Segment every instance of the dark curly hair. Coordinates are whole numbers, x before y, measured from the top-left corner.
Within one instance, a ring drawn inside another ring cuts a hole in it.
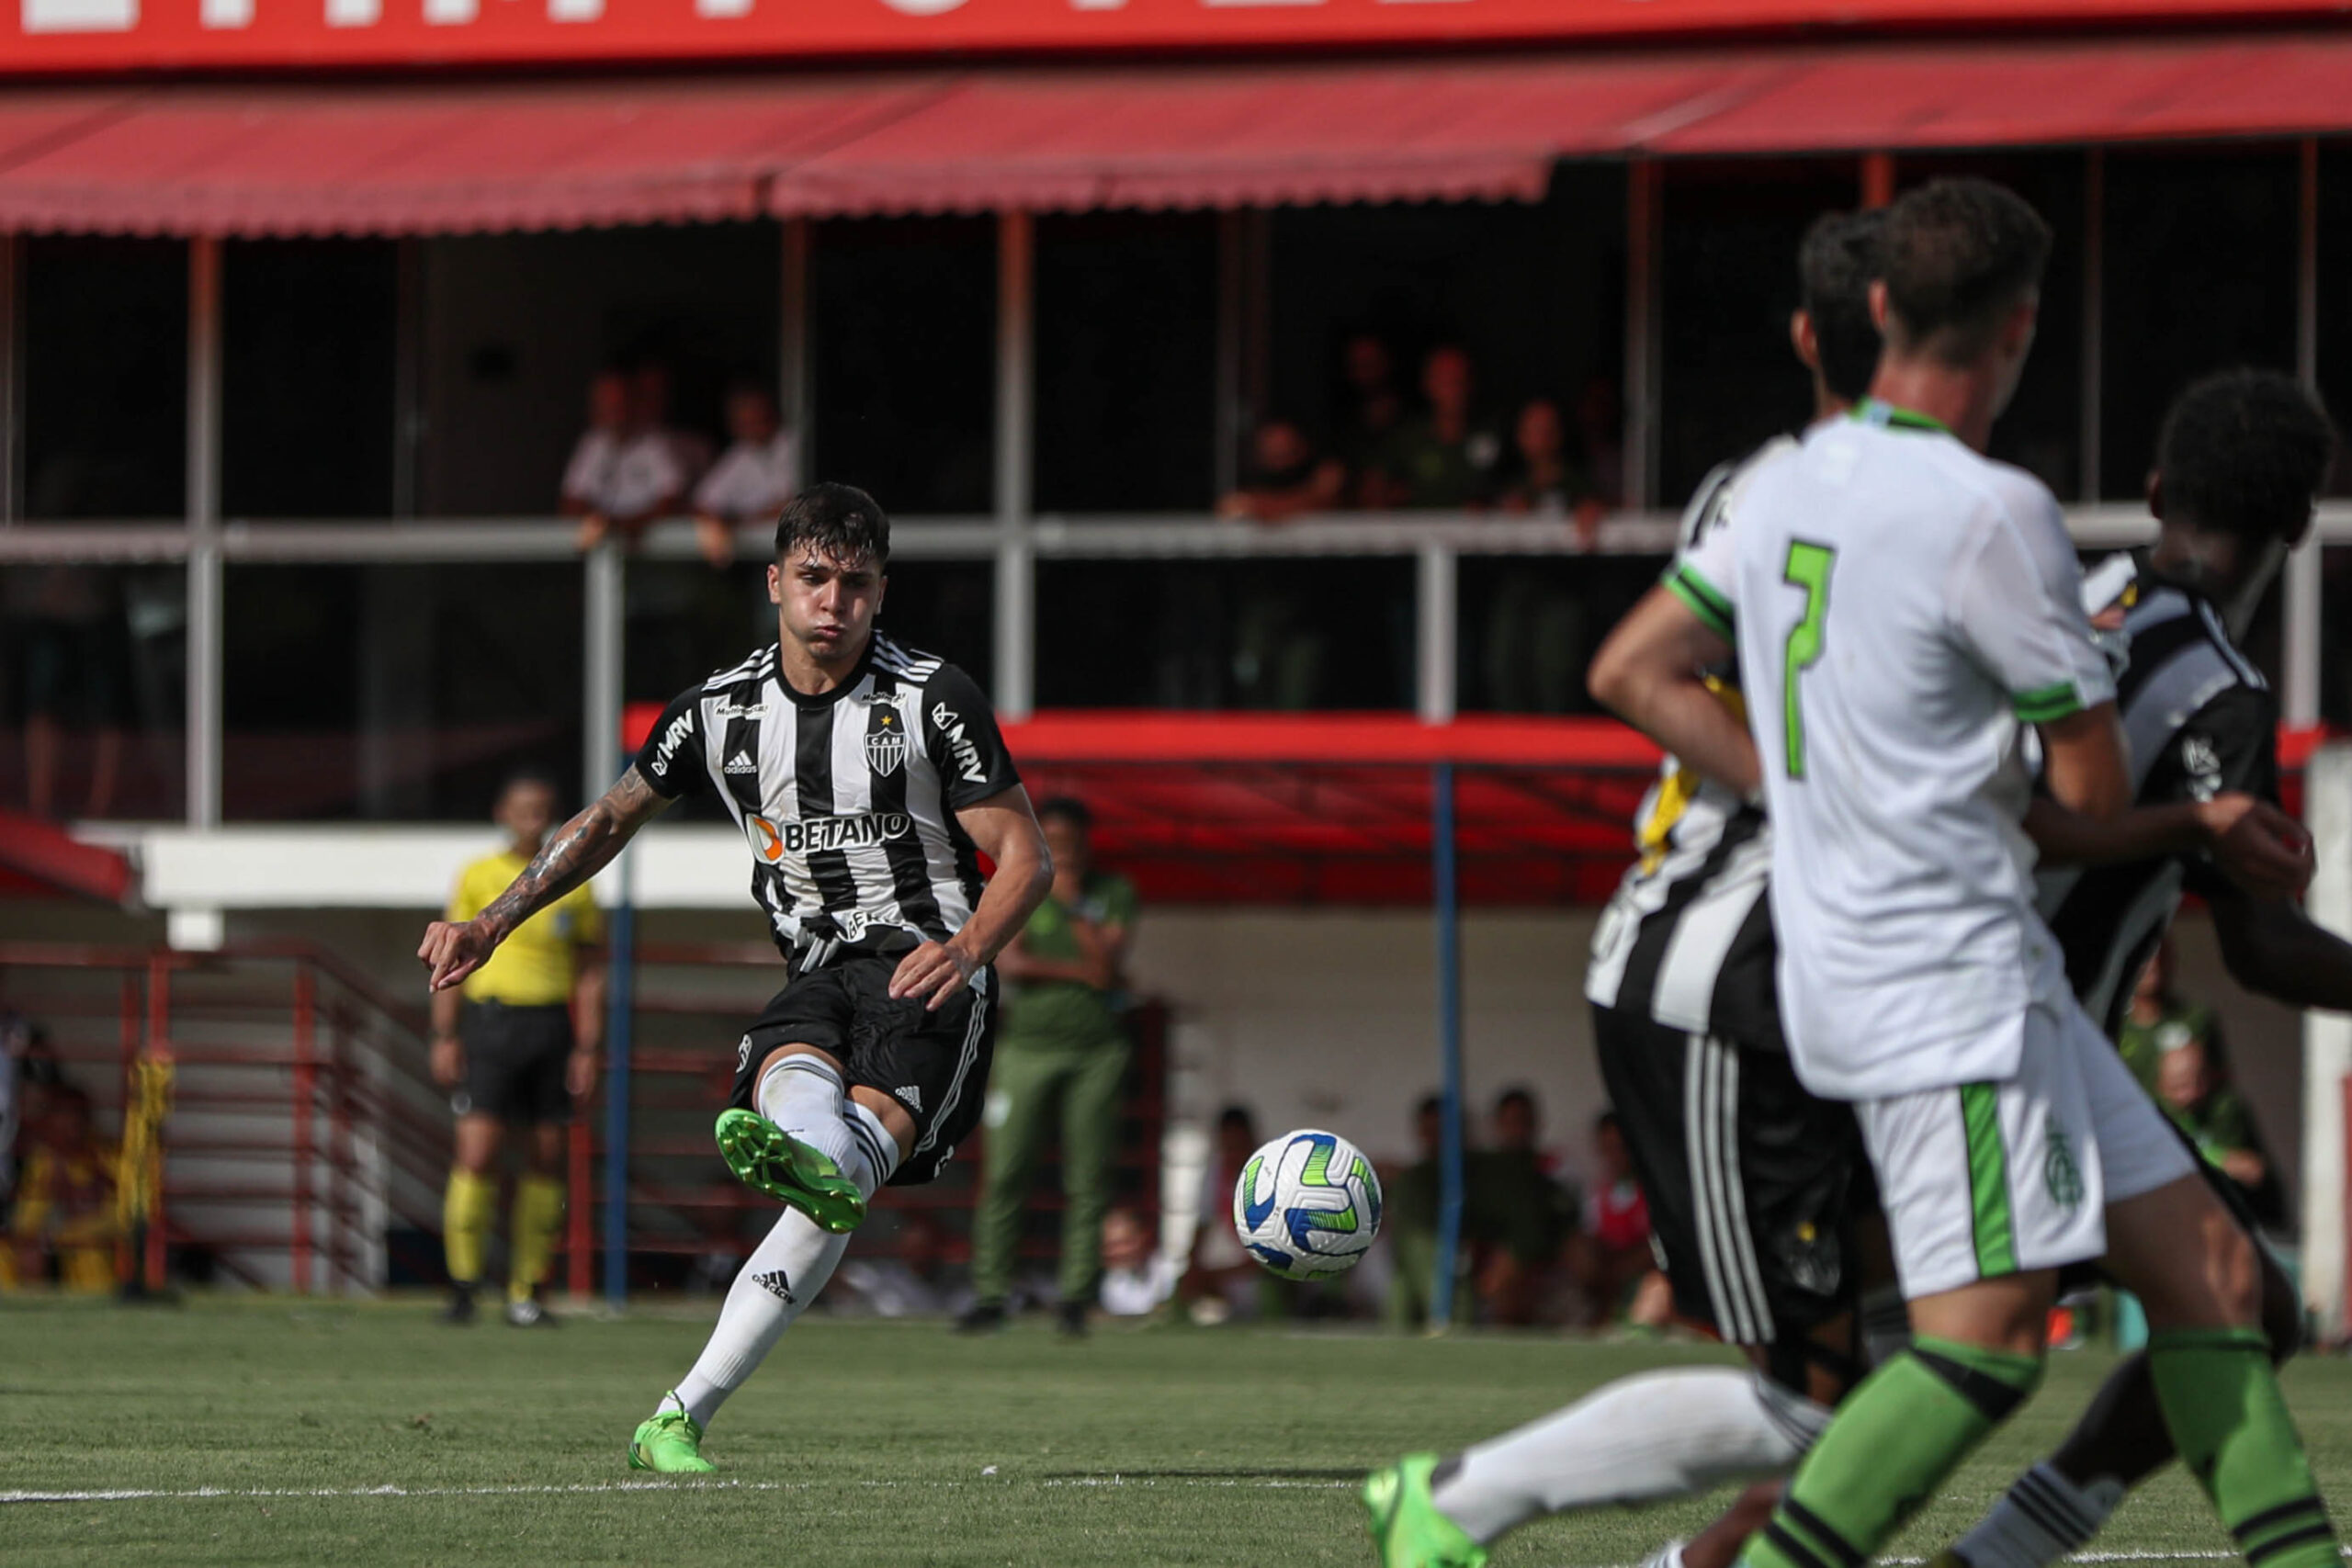
[[[1817,343],[1821,374],[1831,393],[1846,402],[1858,401],[1869,392],[1883,343],[1870,310],[1870,285],[1880,274],[1879,241],[1885,219],[1883,209],[1825,213],[1810,226],[1801,245],[1798,263],[1801,305],[1812,321]]]
[[[775,538],[776,558],[785,559],[804,543],[821,558],[844,566],[869,559],[877,570],[887,566],[889,554],[889,518],[866,491],[846,484],[822,482],[800,491],[782,511]]]
[[[2038,288],[2050,250],[2052,231],[2029,204],[2005,186],[1977,177],[1936,179],[1905,194],[1889,209],[1879,243],[1891,314],[1909,346],[1953,365],[1967,364],[1988,348],[2007,315]]]
[[[2240,368],[2207,377],[2182,392],[2167,413],[2158,445],[2157,468],[2167,516],[2197,528],[2262,540],[2300,536],[2332,465],[2336,432],[2315,399],[2296,380],[2281,373]]]

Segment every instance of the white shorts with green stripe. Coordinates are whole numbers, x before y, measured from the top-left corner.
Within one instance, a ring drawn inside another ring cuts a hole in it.
[[[2104,1207],[2195,1174],[2188,1151],[2091,1021],[2069,998],[2057,1009],[2036,1005],[2029,1015],[2018,1070],[2009,1080],[1932,1089],[1856,1104],[1858,1121],[1877,1179],[1905,1299],[1933,1295],[1984,1279],[2095,1260],[2105,1254]]]

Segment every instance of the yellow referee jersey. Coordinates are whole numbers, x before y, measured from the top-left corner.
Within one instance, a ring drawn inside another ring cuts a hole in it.
[[[569,892],[514,929],[484,965],[462,982],[462,996],[475,1001],[495,1001],[510,1006],[547,1006],[569,1003],[578,973],[580,951],[602,941],[601,914],[585,885]],[[455,923],[469,920],[498,897],[529,863],[526,857],[509,850],[470,863],[459,875],[447,918]]]

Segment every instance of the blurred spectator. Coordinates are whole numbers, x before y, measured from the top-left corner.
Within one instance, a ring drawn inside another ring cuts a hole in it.
[[[799,488],[797,435],[780,422],[773,395],[754,384],[738,383],[727,393],[726,412],[730,446],[695,487],[693,502],[699,548],[713,568],[724,568],[733,560],[734,525],[747,522],[771,522]]]
[[[1608,1324],[1657,1270],[1650,1238],[1650,1224],[1645,1198],[1636,1181],[1618,1118],[1613,1111],[1603,1111],[1596,1120],[1592,1139],[1597,1179],[1586,1198],[1582,1233],[1571,1253],[1577,1282],[1584,1299],[1586,1323],[1597,1325]],[[1663,1326],[1663,1316],[1646,1326]],[[1636,1302],[1636,1322],[1641,1321],[1640,1303]]]
[[[31,1141],[24,1130],[37,1122],[43,1111],[45,1091],[62,1083],[62,1073],[43,1031],[18,1013],[0,1011],[0,1213],[15,1190],[22,1161]]]
[[[1494,591],[1485,615],[1481,651],[1487,705],[1497,712],[1566,714],[1581,705],[1582,673],[1589,659],[1589,619],[1584,599],[1558,578],[1537,569],[1505,573]],[[1541,398],[1525,405],[1516,422],[1510,478],[1498,494],[1500,508],[1519,514],[1573,518],[1579,540],[1589,547],[1604,511],[1584,475],[1569,461],[1558,405]]]
[[[633,544],[649,522],[674,513],[688,486],[687,474],[670,438],[646,417],[650,403],[629,376],[617,368],[607,368],[592,378],[588,394],[589,427],[577,444],[563,478],[560,503],[562,513],[582,519],[578,539],[581,549],[591,549],[616,532],[624,544]]]
[[[1622,404],[1618,381],[1609,377],[1598,376],[1589,378],[1576,402],[1575,412],[1582,470],[1592,496],[1605,511],[1623,505],[1625,492]]]
[[[1577,1228],[1575,1195],[1555,1177],[1539,1147],[1540,1114],[1531,1090],[1511,1087],[1499,1095],[1493,1112],[1494,1145],[1466,1161],[1464,1230],[1479,1243],[1483,1257],[1477,1270],[1477,1293],[1487,1320],[1501,1324],[1533,1323],[1546,1272]]]
[[[1195,1323],[1213,1325],[1237,1314],[1280,1312],[1279,1280],[1251,1258],[1237,1236],[1233,1221],[1233,1195],[1242,1170],[1261,1144],[1252,1114],[1245,1107],[1230,1104],[1221,1111],[1216,1126],[1214,1156],[1204,1172],[1196,1231],[1189,1263],[1178,1286],[1178,1296]]]
[[[57,814],[57,787],[66,731],[87,731],[92,739],[87,787],[82,809],[85,817],[102,818],[112,806],[119,778],[129,705],[129,630],[115,573],[89,565],[25,565],[0,571],[0,610],[5,610],[6,663],[17,671],[24,726],[28,810],[44,819]]]
[[[669,446],[682,475],[682,489],[689,491],[712,465],[712,443],[699,431],[675,428],[671,423],[673,375],[668,365],[655,358],[641,361],[629,377],[629,393],[638,423]]]
[[[1306,513],[1333,510],[1342,499],[1347,471],[1339,461],[1320,456],[1295,421],[1277,417],[1261,423],[1253,435],[1250,464],[1240,488],[1222,500],[1217,510],[1222,519],[1277,523]]]
[[[62,1285],[74,1293],[106,1294],[115,1285],[115,1153],[96,1134],[89,1098],[78,1089],[62,1085],[46,1090],[40,1121],[29,1129],[29,1142],[8,1226],[12,1268],[5,1284],[47,1278],[49,1258],[54,1258]]]
[[[1112,1210],[1102,1223],[1102,1253],[1104,1267],[1099,1294],[1099,1305],[1107,1315],[1130,1317],[1148,1314],[1172,1297],[1182,1269],[1177,1261],[1158,1252],[1149,1224],[1136,1210],[1122,1207]]]
[[[1471,359],[1463,348],[1448,345],[1432,349],[1424,361],[1421,384],[1428,406],[1426,414],[1404,426],[1395,442],[1387,467],[1388,477],[1401,487],[1396,503],[1413,508],[1453,510],[1483,508],[1494,499],[1498,469],[1504,453],[1501,439],[1493,430],[1477,423],[1474,415],[1475,378]]]
[[[1061,1332],[1082,1335],[1102,1266],[1099,1248],[1113,1187],[1122,1089],[1131,1051],[1124,1014],[1123,967],[1139,908],[1133,884],[1091,862],[1090,811],[1077,799],[1057,796],[1036,807],[1055,868],[1052,892],[998,960],[999,973],[1014,987],[1002,1014],[985,1114],[984,1170],[973,1230],[975,1304],[958,1325],[968,1330],[993,1329],[1004,1321],[1023,1210],[1041,1157],[1058,1133],[1064,1199],[1058,1293]]]
[[[2282,1225],[2287,1220],[2285,1192],[2248,1107],[2230,1082],[2226,1044],[2211,1008],[2180,996],[2174,987],[2175,954],[2168,936],[2159,946],[2140,978],[2118,1043],[2125,1061],[2209,1162],[2225,1173],[2244,1196],[2256,1220],[2266,1225]]]
[[[841,1265],[836,1277],[849,1291],[838,1306],[853,1314],[891,1318],[937,1315],[949,1310],[952,1293],[946,1278],[944,1236],[937,1221],[922,1210],[900,1210],[894,1239],[894,1255],[887,1258],[850,1258]]]
[[[1401,1330],[1417,1327],[1427,1321],[1434,1272],[1442,1193],[1443,1103],[1441,1096],[1431,1092],[1417,1102],[1413,1112],[1416,1163],[1384,1179],[1384,1227],[1389,1236],[1395,1261],[1385,1314],[1389,1327]],[[1466,1247],[1457,1256],[1457,1287],[1453,1314],[1456,1322],[1467,1320],[1470,1304],[1464,1281],[1469,1255]]]
[[[1405,423],[1407,402],[1395,379],[1394,355],[1386,343],[1374,333],[1359,333],[1350,337],[1343,348],[1341,367],[1345,382],[1336,455],[1344,467],[1343,480],[1351,486],[1354,504],[1373,509],[1386,509],[1401,502],[1401,496],[1390,477],[1392,448]]]
[[[2215,1039],[2217,1028],[2210,1008],[2179,996],[2175,987],[2176,953],[2170,936],[2163,938],[2136,982],[2132,1002],[2118,1038],[2118,1048],[2133,1075],[2150,1095],[2160,1099],[2159,1072],[2163,1053],[2189,1039]]]

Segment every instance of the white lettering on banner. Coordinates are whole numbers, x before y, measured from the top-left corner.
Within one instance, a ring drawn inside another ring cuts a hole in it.
[[[26,33],[74,33],[130,31],[137,27],[140,19],[138,0],[22,0],[21,27]]]
[[[753,11],[752,0],[696,0],[695,10],[699,17],[721,19],[746,17]]]
[[[381,0],[326,0],[325,19],[330,28],[364,28],[376,26],[381,18]]]
[[[548,16],[551,21],[567,23],[590,22],[601,19],[605,10],[604,0],[548,0]]]
[[[466,26],[475,21],[479,15],[479,0],[424,0],[423,17],[428,26]]]
[[[1204,6],[1210,8],[1231,8],[1284,6],[1312,6],[1323,5],[1324,0],[1200,0]]]
[[[241,29],[251,26],[254,16],[254,0],[202,0],[199,12],[200,25],[209,29]]]
[[[973,784],[986,784],[987,777],[975,744],[967,738],[964,720],[943,704],[934,705],[932,716],[933,722],[949,742],[961,777]]]
[[[889,8],[901,14],[919,17],[929,17],[942,15],[959,8],[967,0],[882,0]]]

